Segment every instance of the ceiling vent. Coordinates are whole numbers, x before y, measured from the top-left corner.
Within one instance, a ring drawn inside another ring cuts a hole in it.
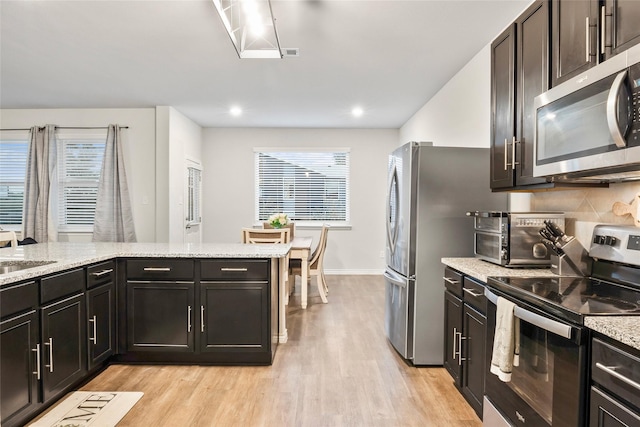
[[[281,50],[283,57],[299,57],[300,55],[300,53],[299,48],[284,48]]]

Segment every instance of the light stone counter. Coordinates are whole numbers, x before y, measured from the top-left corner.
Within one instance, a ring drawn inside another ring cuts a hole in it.
[[[488,277],[552,277],[557,276],[548,268],[539,268],[535,269],[529,268],[507,268],[476,258],[471,257],[469,258],[442,258],[441,262],[446,265],[465,274],[480,280],[486,284]]]
[[[233,244],[220,244],[212,243],[190,244],[155,243],[43,243],[5,248],[0,248],[0,262],[7,261],[54,261],[53,263],[4,274],[0,274],[0,286],[7,284],[42,276],[118,257],[135,258],[270,258],[284,258],[290,249],[290,244],[267,244],[253,245],[237,243]]]
[[[591,329],[614,339],[640,351],[640,316],[589,316],[584,318],[584,324]]]

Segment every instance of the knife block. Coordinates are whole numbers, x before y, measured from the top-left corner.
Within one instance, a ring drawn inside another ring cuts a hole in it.
[[[585,248],[574,237],[566,243],[561,248],[563,255],[550,255],[552,273],[565,276],[577,276],[584,277],[589,275],[591,271],[591,260]]]

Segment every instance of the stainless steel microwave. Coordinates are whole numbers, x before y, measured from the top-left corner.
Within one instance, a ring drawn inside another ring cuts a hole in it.
[[[549,181],[575,181],[612,182],[640,179],[640,44],[555,87],[535,98],[534,103],[535,116],[534,157],[534,176],[547,176]]]
[[[540,229],[545,228],[545,220],[551,221],[563,230],[565,226],[565,215],[561,212],[517,212],[489,211],[481,212],[467,212],[467,216],[474,217],[474,252],[476,257],[492,263],[506,267],[548,267],[551,263],[550,258],[551,254],[543,243],[539,233]]]

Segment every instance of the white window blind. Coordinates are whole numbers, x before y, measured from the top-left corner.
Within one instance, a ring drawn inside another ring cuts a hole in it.
[[[72,140],[58,139],[59,154],[58,163],[59,167],[58,176],[58,203],[59,225],[61,231],[80,231],[90,229],[94,222],[97,193],[105,147],[105,141],[87,140]]]
[[[193,167],[188,167],[188,193],[187,220],[188,224],[197,224],[201,222],[201,170]]]
[[[20,225],[22,221],[23,202],[26,170],[26,162],[28,151],[28,140],[4,140],[0,142],[0,225]]]
[[[350,220],[349,207],[349,168],[350,158],[348,150],[320,151],[284,151],[275,151],[255,150],[255,189],[256,221],[264,221],[274,213],[284,212],[294,221],[346,223]]]

